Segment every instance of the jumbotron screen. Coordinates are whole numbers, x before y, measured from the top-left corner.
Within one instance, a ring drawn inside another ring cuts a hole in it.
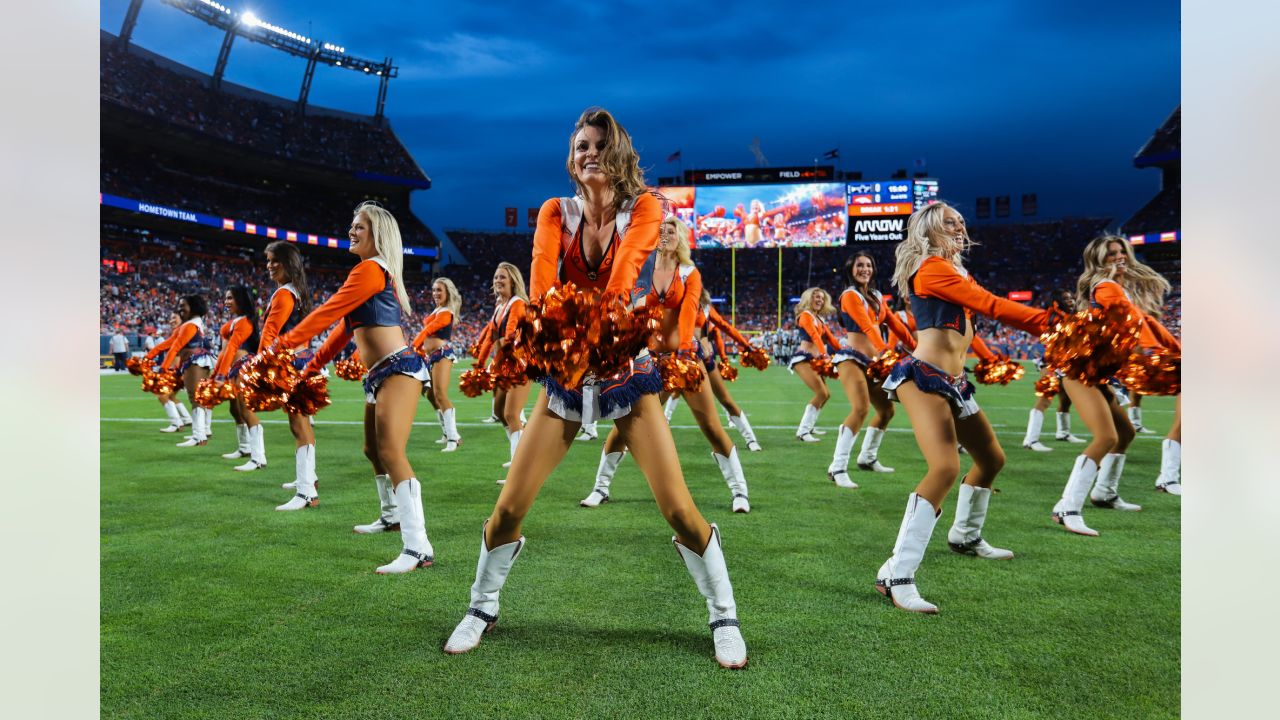
[[[694,231],[697,248],[841,247],[846,242],[845,189],[844,183],[814,183],[806,184],[735,185],[697,187],[694,199]]]

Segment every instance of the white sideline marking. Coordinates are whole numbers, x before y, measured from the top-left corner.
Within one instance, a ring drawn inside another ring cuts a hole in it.
[[[158,429],[163,426],[167,419],[163,417],[145,418],[102,417],[100,422],[135,423],[155,423]],[[363,421],[314,420],[313,425],[354,426],[363,426]],[[457,427],[477,428],[492,427],[496,430],[502,427],[500,423],[456,422]],[[795,432],[795,425],[779,426],[755,425],[754,430],[783,430]],[[1026,431],[996,431],[997,436],[1024,437]],[[1164,439],[1164,435],[1158,434],[1148,435],[1138,434],[1135,439],[1160,441]],[[260,418],[260,424],[287,425],[288,420]],[[903,433],[914,433],[910,427],[889,427],[886,432]],[[439,423],[416,421],[412,424],[416,427],[441,427]],[[695,430],[700,428],[696,425],[671,425],[671,429]],[[212,420],[213,423],[230,425],[235,423],[229,418]],[[836,426],[818,427],[834,432]],[[612,426],[601,421],[600,426],[604,428]],[[1077,434],[1078,437],[1092,437],[1087,434]],[[993,427],[1008,427],[1001,424],[993,424]],[[601,435],[608,434],[604,430]]]

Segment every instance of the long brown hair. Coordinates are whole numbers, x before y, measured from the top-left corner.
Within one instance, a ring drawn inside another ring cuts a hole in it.
[[[877,312],[880,305],[880,295],[873,285],[875,277],[876,265],[875,258],[867,252],[857,251],[846,260],[844,268],[845,274],[854,289],[866,300],[867,304]],[[872,279],[864,286],[859,284],[854,275],[854,271],[857,259],[863,257],[867,258],[872,263]]]
[[[1116,235],[1106,234],[1092,240],[1083,251],[1084,271],[1077,282],[1076,303],[1078,308],[1088,308],[1094,286],[1104,280],[1115,280],[1126,290],[1135,305],[1143,311],[1156,317],[1160,316],[1164,298],[1171,288],[1170,282],[1152,268],[1137,260],[1131,245],[1126,238]],[[1115,265],[1105,262],[1112,242],[1121,244],[1126,257],[1126,268],[1123,278],[1116,280],[1115,276]]]
[[[592,107],[585,110],[578,119],[569,137],[569,147],[566,168],[580,195],[585,195],[585,190],[578,178],[574,162],[574,150],[575,140],[579,132],[588,125],[595,127],[603,132],[605,145],[600,154],[599,164],[603,172],[612,179],[615,209],[620,208],[625,201],[639,196],[647,190],[639,163],[638,155],[626,130],[608,111],[598,107]]]
[[[312,307],[312,298],[301,254],[295,245],[286,241],[277,240],[267,245],[266,251],[283,264],[287,278],[286,282],[292,284],[298,293],[298,306],[303,314],[309,313]]]

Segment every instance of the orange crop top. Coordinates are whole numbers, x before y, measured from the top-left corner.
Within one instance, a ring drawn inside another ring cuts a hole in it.
[[[656,305],[664,309],[664,320],[674,314],[677,318],[679,338],[679,350],[694,349],[693,335],[703,288],[700,273],[694,265],[679,265],[673,275],[670,283],[664,292],[659,292],[651,279],[649,293],[646,297],[646,302],[651,305]]]
[[[807,334],[809,341],[818,347],[823,355],[829,354],[827,346],[839,347],[839,342],[823,319],[819,318],[811,311],[805,309],[797,319],[797,323],[803,331]]]
[[[996,296],[982,288],[971,276],[963,276],[951,262],[937,256],[930,256],[924,260],[912,280],[913,308],[922,329],[942,327],[964,334],[967,330],[966,323],[974,311],[1035,335],[1042,333],[1049,319],[1049,311],[1036,309]],[[964,309],[963,317],[950,318],[956,307]],[[935,308],[936,301],[942,304]],[[925,322],[927,315],[931,322]]]
[[[1108,308],[1117,305],[1123,306],[1139,319],[1139,346],[1145,349],[1152,350],[1168,349],[1180,352],[1180,342],[1160,323],[1156,319],[1133,304],[1123,287],[1114,280],[1104,280],[1095,285],[1092,292],[1092,303],[1096,306]]]
[[[661,203],[652,195],[646,193],[636,198],[622,232],[615,230],[596,267],[589,266],[584,255],[581,212],[563,212],[562,201],[581,203],[577,198],[551,198],[543,204],[539,213],[534,239],[530,277],[530,297],[537,300],[554,285],[571,281],[581,289],[590,288],[603,289],[606,296],[629,298],[642,266],[657,246],[662,215]],[[580,218],[566,227],[566,216]]]

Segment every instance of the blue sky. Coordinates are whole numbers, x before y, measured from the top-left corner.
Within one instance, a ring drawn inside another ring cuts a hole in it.
[[[1110,216],[1119,224],[1158,190],[1158,171],[1133,169],[1132,156],[1180,101],[1180,31],[1178,2],[1020,2],[1006,0],[960,3],[603,2],[340,2],[336,0],[220,0],[235,11],[251,10],[267,22],[344,46],[350,54],[373,59],[391,56],[401,73],[390,85],[386,110],[396,132],[433,181],[433,189],[415,194],[414,211],[433,228],[500,228],[506,206],[531,207],[570,190],[563,166],[571,124],[585,106],[602,105],[612,111],[633,135],[650,178],[678,173],[679,166],[664,160],[680,149],[684,168],[749,167],[755,163],[749,147],[754,137],[773,166],[810,164],[826,150],[840,148],[837,166],[877,180],[924,157],[931,175],[940,178],[944,195],[971,215],[976,196],[1012,195],[1016,214],[1021,193],[1037,192],[1041,216]],[[220,32],[157,0],[144,2],[133,42],[203,71],[212,71],[221,41]],[[227,80],[295,99],[304,67],[301,60],[239,38],[231,52]],[[312,103],[371,114],[378,89],[372,78],[321,67],[312,86]],[[118,33],[128,0],[102,0],[100,26]]]

